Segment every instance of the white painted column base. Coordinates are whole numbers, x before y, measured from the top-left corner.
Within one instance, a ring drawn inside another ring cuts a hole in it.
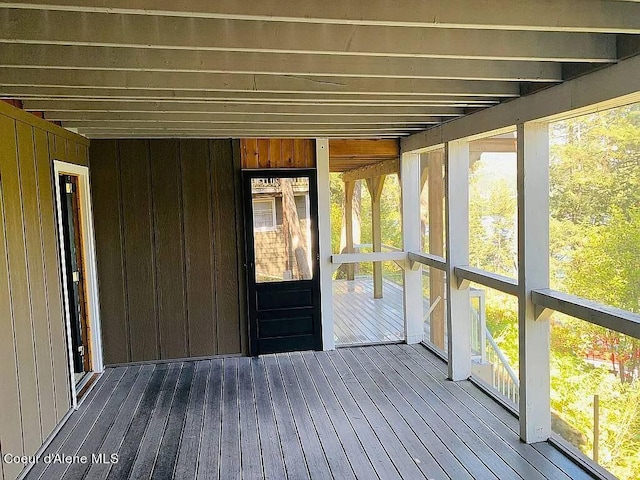
[[[408,252],[420,252],[420,154],[403,154],[401,159],[400,174],[402,198],[402,219],[403,251]],[[423,310],[422,273],[420,269],[410,269],[407,260],[404,271],[404,304],[405,340],[407,344],[415,344],[423,341]]]
[[[329,143],[327,138],[322,139],[316,139],[316,156],[318,203],[318,221],[319,241],[321,310],[323,350],[335,350],[333,308],[332,281],[333,267],[331,259],[330,191],[329,154]]]
[[[549,282],[549,146],[548,123],[529,123],[518,125],[517,185],[518,189],[518,277],[519,320],[520,438],[527,443],[546,441],[551,434],[550,389],[550,326],[547,318],[536,319],[536,313],[531,294],[532,289],[548,288]]]
[[[469,261],[469,145],[468,141],[447,142],[445,150],[446,188],[447,201],[445,205],[446,238],[447,250],[446,262],[447,268],[447,316],[448,346],[448,375],[451,380],[464,380],[469,378],[471,374],[471,336],[470,303],[469,289],[465,282],[459,283],[454,271],[455,265],[467,265]]]

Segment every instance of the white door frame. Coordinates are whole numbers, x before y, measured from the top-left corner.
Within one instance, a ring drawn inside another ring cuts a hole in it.
[[[94,373],[100,373],[104,370],[102,348],[96,259],[95,250],[95,243],[89,173],[88,167],[82,166],[60,161],[54,161],[54,178],[60,247],[66,330],[68,353],[70,382],[73,406],[76,409],[78,404],[74,375],[70,319],[70,312],[68,302],[68,297],[66,267],[66,252],[64,242],[64,232],[62,222],[62,207],[60,199],[59,175],[70,175],[78,178],[78,186],[82,243],[83,264],[85,271],[85,287],[88,321],[90,326],[91,344],[91,360]]]

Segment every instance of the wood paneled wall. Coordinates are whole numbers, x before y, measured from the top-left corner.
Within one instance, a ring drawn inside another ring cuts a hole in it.
[[[242,168],[248,169],[267,168],[315,168],[316,164],[315,144],[315,140],[311,139],[258,139],[252,138],[240,140],[242,161]]]
[[[33,455],[52,432],[71,407],[69,364],[67,354],[55,205],[52,161],[56,159],[86,165],[88,141],[6,104],[0,103],[0,252],[0,454]],[[0,470],[3,480],[15,479],[22,469],[21,465],[3,463]]]
[[[93,140],[91,149],[92,185],[104,358],[106,364],[239,353],[245,351],[246,328],[244,275],[241,270],[243,246],[239,145],[228,140]]]

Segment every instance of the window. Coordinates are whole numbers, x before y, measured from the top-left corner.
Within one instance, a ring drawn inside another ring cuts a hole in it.
[[[254,231],[272,231],[276,229],[275,198],[271,197],[272,198],[257,199],[253,199],[253,213]]]

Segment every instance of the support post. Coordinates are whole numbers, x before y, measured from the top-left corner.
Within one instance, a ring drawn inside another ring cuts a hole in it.
[[[331,235],[330,214],[331,210],[330,199],[329,147],[328,138],[316,139],[316,157],[318,200],[318,218],[320,271],[321,309],[321,315],[323,350],[335,350],[332,284],[333,271],[331,261]]]
[[[367,179],[367,185],[370,193],[372,204],[371,210],[372,214],[372,234],[373,252],[382,252],[381,212],[381,194],[384,186],[384,182],[386,175],[379,176]],[[373,262],[374,298],[377,299],[383,298],[383,289],[382,262]]]
[[[419,252],[421,247],[420,222],[420,155],[408,153],[401,156],[401,173],[402,227],[403,249],[406,252]],[[409,344],[422,342],[424,334],[423,323],[422,269],[413,270],[409,268],[404,268],[404,301],[405,341]]]
[[[428,161],[427,165],[428,177],[429,241],[429,253],[444,257],[444,226],[443,222],[444,196],[443,157],[443,152],[435,151],[427,154]],[[445,336],[444,299],[445,295],[444,272],[435,268],[430,268],[429,272],[430,292],[430,298],[431,306],[439,298],[441,299],[430,314],[430,341],[439,348],[444,350],[445,344]]]
[[[448,142],[445,147],[446,190],[447,198],[445,212],[447,255],[446,261],[447,269],[447,318],[448,340],[448,375],[450,380],[465,380],[471,375],[471,337],[470,304],[469,290],[464,285],[460,286],[454,270],[456,265],[468,265],[469,259],[469,145],[467,140]]]
[[[521,439],[528,443],[546,441],[551,433],[550,392],[550,328],[548,320],[536,320],[536,311],[531,296],[531,290],[548,288],[549,280],[549,146],[548,123],[525,123],[517,126],[517,145],[518,265],[519,334],[519,370],[520,386],[519,415]]]
[[[344,181],[345,201],[344,205],[345,211],[345,225],[346,247],[346,253],[354,253],[354,249],[353,208],[353,197],[355,186],[355,181]],[[355,264],[346,264],[346,272],[347,280],[354,280]]]

